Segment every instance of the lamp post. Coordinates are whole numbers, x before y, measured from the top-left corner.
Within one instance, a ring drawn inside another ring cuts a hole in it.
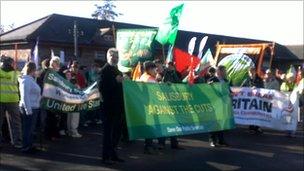
[[[74,55],[76,58],[77,59],[79,58],[78,53],[78,38],[79,36],[83,36],[84,34],[84,32],[79,30],[78,31],[77,23],[75,20],[73,26],[73,30],[74,46]],[[71,34],[71,29],[68,30],[69,34]]]
[[[74,41],[74,54],[76,58],[77,60],[78,58],[78,36],[77,23],[78,22],[74,21],[73,33]]]

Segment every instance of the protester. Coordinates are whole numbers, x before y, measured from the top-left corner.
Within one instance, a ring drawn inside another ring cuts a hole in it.
[[[34,147],[33,146],[33,132],[35,128],[36,124],[37,116],[38,116],[40,111],[41,89],[35,80],[36,67],[35,63],[31,62],[29,62],[25,64],[25,65],[22,72],[23,74],[21,78],[19,78],[20,101],[19,104],[20,109],[21,113],[22,123],[22,139],[23,141],[22,152],[29,153],[35,152],[36,151]]]
[[[167,62],[167,67],[165,68],[164,73],[163,82],[166,83],[181,83],[182,80],[181,80],[180,76],[176,70],[176,69],[173,62],[169,62],[168,64]],[[171,136],[173,137],[170,137],[171,148],[174,149],[184,149],[178,145],[178,141],[176,136]],[[165,147],[165,145],[166,137],[160,137],[162,138],[158,138],[160,147],[161,149]]]
[[[295,77],[292,73],[288,73],[288,75],[287,73],[284,81],[283,79],[283,82],[280,87],[280,90],[284,92],[290,92],[294,89],[295,85]]]
[[[103,139],[103,146],[102,159],[103,163],[108,164],[113,164],[114,161],[120,162],[124,162],[124,160],[118,157],[116,150],[121,135],[122,123],[122,114],[124,114],[123,97],[122,83],[123,79],[122,73],[118,70],[117,66],[118,60],[118,51],[114,48],[110,48],[107,52],[107,63],[103,67],[100,72],[101,76],[100,91],[103,97],[104,109]]]
[[[162,61],[160,59],[156,59],[152,62],[156,65],[156,80],[157,82],[161,82],[163,77],[164,71],[164,67]]]
[[[0,68],[0,95],[1,93],[0,100],[0,144],[2,140],[2,125],[5,114],[7,111],[7,122],[10,126],[9,127],[10,136],[12,145],[17,148],[21,148],[21,139],[22,141],[21,132],[21,119],[18,105],[19,99],[18,82],[19,72],[13,68],[14,60],[10,57],[2,56],[1,59],[2,64]]]
[[[60,115],[58,112],[50,111],[52,110],[47,110],[46,125],[45,131],[46,135],[47,138],[53,141],[58,139],[59,137],[60,139],[59,131],[59,127]],[[58,72],[60,68],[60,58],[56,56],[55,56],[51,58],[50,63],[49,71],[46,73],[46,77],[48,73],[52,71]]]
[[[85,74],[88,70],[88,67],[84,65],[80,65],[78,68],[78,72],[82,75],[85,81],[85,85],[88,85],[87,82],[85,75]],[[79,63],[78,64],[79,66]]]
[[[207,81],[211,78],[215,76],[216,69],[213,67],[209,67],[207,73],[205,74],[200,74],[196,76],[195,75],[194,82],[195,84],[200,83],[207,83]]]
[[[209,135],[210,145],[211,147],[215,147],[219,145],[224,146],[228,146],[224,139],[224,131],[217,131],[215,132],[211,132]],[[223,83],[227,83],[229,81],[226,78],[226,70],[224,66],[218,66],[216,70],[216,75],[208,80],[208,84],[211,84],[217,82]]]
[[[269,69],[267,69],[266,72],[264,79],[264,87],[265,89],[269,89],[280,90],[280,86],[278,80],[274,77],[273,72]]]
[[[298,69],[296,75],[295,81],[296,85],[298,85],[303,77],[303,68],[300,66],[298,66]]]
[[[99,81],[98,69],[98,65],[99,64],[96,63],[92,64],[88,71],[85,72],[85,77],[87,81],[88,85],[90,85],[94,83],[95,81]]]
[[[164,66],[161,60],[160,59],[156,59],[152,62],[156,65],[156,74],[155,78],[156,82],[160,83],[163,82],[164,70],[165,72]],[[164,149],[165,145],[165,137],[161,137],[163,138],[158,138],[158,149]]]
[[[304,64],[303,62],[303,66],[299,66],[298,69],[296,76],[296,77],[295,81],[299,91],[299,100],[300,114],[299,118],[300,122],[304,123],[303,122],[304,116],[304,86],[303,88],[304,84],[303,80],[304,78],[304,74],[303,76],[304,72],[303,73],[304,69]]]
[[[86,80],[84,75],[83,75],[81,70],[79,68],[79,62],[77,60],[73,60],[70,66],[70,70],[71,74],[75,75],[76,79],[76,83],[79,87],[81,89],[85,88],[87,84],[86,85]],[[80,113],[80,121],[79,119],[80,124],[86,126],[84,125],[86,118],[86,112],[82,111]]]
[[[67,131],[68,135],[74,138],[81,138],[82,136],[83,135],[79,134],[78,129],[79,124],[80,114],[79,112],[70,112],[72,113],[67,113],[67,118],[66,122],[67,126]],[[64,72],[66,76],[64,77],[68,80],[78,88],[80,89],[80,87],[77,83],[76,73],[68,70],[67,70]],[[78,67],[76,63],[75,63],[71,66],[74,67]]]
[[[87,84],[86,81],[85,77],[84,76],[80,71],[79,69],[79,65],[78,61],[74,60],[72,63],[70,70],[72,74],[75,74],[77,83],[81,89],[85,88]]]
[[[280,90],[283,92],[289,92],[291,93],[295,87],[295,77],[293,73],[287,73],[285,79],[284,78],[282,85],[281,83]],[[287,136],[290,137],[295,137],[295,133],[297,132],[294,131],[287,131]]]
[[[39,72],[39,76],[37,78],[37,83],[40,87],[41,91],[41,95],[43,93],[44,79],[45,76],[48,71],[50,63],[50,59],[48,57],[41,62],[41,70]],[[41,132],[40,133],[44,132],[45,127],[45,123],[46,117],[47,115],[45,110],[44,109],[40,109],[40,112],[38,116],[37,117],[37,125]]]
[[[37,83],[40,87],[42,91],[43,90],[43,86],[45,74],[47,73],[50,63],[50,59],[48,58],[46,59],[44,59],[41,63],[41,68],[40,73],[38,78],[37,76]]]
[[[299,121],[302,122],[303,125],[304,115],[304,89],[301,89],[299,92],[299,97],[300,95],[299,100],[300,114],[299,119],[300,117]]]
[[[275,72],[274,76],[279,83],[280,86],[282,84],[284,80],[286,75],[280,70],[276,68],[275,71]]]
[[[246,87],[259,88],[263,88],[263,81],[256,73],[256,68],[254,67],[250,67],[248,71],[248,78],[245,79],[241,85],[241,87]],[[250,124],[249,129],[250,131],[254,131],[257,134],[261,134],[263,133],[262,129],[259,126],[251,125]]]
[[[141,76],[139,80],[139,81],[144,82],[153,83],[157,83],[156,77],[157,75],[157,67],[155,63],[150,61],[145,61],[143,65],[144,69],[144,73]],[[148,138],[150,139],[145,139],[144,153],[149,154],[153,154],[157,151],[154,150],[156,149],[153,144],[153,139]]]
[[[145,61],[143,65],[144,71],[144,72],[141,76],[139,80],[140,81],[142,82],[157,83],[156,76],[157,74],[156,69],[157,71],[157,67],[155,63],[150,61],[146,61],[146,63]]]
[[[59,117],[59,132],[60,136],[64,136],[68,134],[66,134],[67,126],[67,113],[61,112],[57,112]],[[67,69],[68,68],[64,65],[62,63],[58,72],[58,74],[62,77],[66,79],[66,74],[64,73]]]
[[[215,68],[211,66],[211,67],[208,68],[208,71],[204,77],[203,81],[205,82],[203,83],[207,83],[207,82],[210,78],[214,77],[216,73],[216,69]]]
[[[89,124],[93,124],[93,123],[97,124],[101,124],[102,123],[101,118],[101,111],[99,109],[95,109],[97,110],[88,111],[84,118],[84,126],[88,126]],[[87,84],[90,85],[94,83],[95,82],[99,82],[100,79],[98,73],[98,65],[99,64],[95,63],[93,64],[92,64],[88,71],[85,72],[85,77],[87,81]]]
[[[164,75],[162,81],[164,82],[177,83],[181,83],[181,75],[177,72],[173,62],[168,62],[164,71]]]

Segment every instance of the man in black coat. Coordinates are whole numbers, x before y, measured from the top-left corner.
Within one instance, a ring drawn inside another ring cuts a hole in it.
[[[122,115],[124,114],[123,97],[122,82],[123,78],[122,73],[118,70],[117,66],[118,60],[118,51],[114,48],[110,48],[107,53],[107,63],[103,67],[100,72],[100,91],[103,98],[104,110],[103,139],[103,149],[102,156],[104,164],[113,164],[114,161],[119,162],[124,162],[124,160],[120,159],[117,154],[116,149],[121,135],[122,123]]]
[[[248,76],[250,76],[246,79],[245,79],[241,85],[241,87],[245,87],[260,88],[264,88],[263,80],[258,76],[257,76],[256,72],[256,68],[254,67],[250,67],[252,68],[249,68],[248,72]],[[250,131],[254,131],[257,134],[261,134],[263,133],[262,129],[258,126],[254,125],[250,125],[249,128]]]
[[[225,142],[223,134],[224,131],[217,131],[215,132],[211,132],[209,135],[210,146],[213,147],[215,147],[219,145],[223,146],[227,146],[229,145]],[[225,83],[229,81],[225,78],[226,76],[226,70],[224,66],[218,66],[216,70],[216,75],[208,79],[208,84],[211,84],[216,82]]]

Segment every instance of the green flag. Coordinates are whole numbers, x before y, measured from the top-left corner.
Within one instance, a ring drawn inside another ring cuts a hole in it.
[[[171,10],[170,15],[171,16],[168,16],[163,24],[163,25],[160,26],[157,34],[155,39],[160,43],[163,45],[167,43],[174,45],[178,29],[179,21],[184,5],[185,4],[181,4],[181,5],[175,7]]]
[[[288,74],[292,74],[295,78],[296,74],[296,70],[294,66],[292,65],[290,65],[290,66],[286,73]]]
[[[117,48],[119,52],[119,56],[118,69],[122,72],[124,73],[129,72],[139,63],[137,62],[143,62],[147,60],[152,60],[152,51],[151,47],[152,41],[153,41],[157,31],[156,29],[119,29],[117,31],[116,48]]]
[[[227,78],[231,83],[234,86],[240,86],[245,79],[248,78],[248,72],[249,68],[254,67],[255,65],[251,58],[248,56],[244,54],[240,53],[235,53],[237,54],[232,54],[225,57],[220,61],[219,60],[218,66],[222,65],[226,67],[227,77]]]

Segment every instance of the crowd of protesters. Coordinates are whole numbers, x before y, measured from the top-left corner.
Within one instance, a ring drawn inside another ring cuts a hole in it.
[[[138,81],[158,84],[165,83],[182,83],[182,79],[180,73],[176,71],[174,62],[165,63],[158,59],[151,61],[147,61],[141,64],[142,74],[136,79],[132,78],[131,73],[124,74],[119,71],[117,66],[118,60],[118,51],[114,48],[110,48],[107,53],[107,63],[101,68],[95,63],[85,72],[80,71],[80,67],[78,61],[74,60],[67,66],[62,66],[59,57],[53,57],[50,59],[45,59],[41,64],[41,70],[37,71],[37,66],[32,62],[27,62],[20,73],[13,66],[14,62],[12,58],[6,57],[1,58],[2,64],[0,69],[1,83],[1,95],[0,102],[1,106],[0,127],[0,143],[4,142],[6,136],[2,132],[9,134],[9,138],[12,145],[16,148],[21,148],[22,152],[29,153],[37,152],[33,145],[35,133],[39,132],[45,136],[45,138],[51,141],[56,141],[65,136],[69,136],[75,138],[80,138],[83,136],[78,130],[80,125],[85,127],[93,123],[103,125],[103,138],[102,159],[105,164],[111,164],[115,162],[124,162],[117,153],[117,147],[122,138],[128,141],[128,135],[125,118],[124,109],[122,84],[123,80],[130,79]],[[99,89],[103,98],[99,110],[86,112],[60,113],[49,110],[44,110],[40,108],[40,102],[43,91],[44,81],[44,77],[48,71],[54,71],[58,73],[78,88],[82,89],[96,81],[99,83]],[[288,92],[291,92],[295,88],[297,75],[291,73],[279,74],[270,69],[265,70],[265,76],[261,79],[256,73],[256,69],[253,67],[248,69],[248,77],[240,86],[249,87],[272,89]],[[210,67],[204,76],[196,77],[194,83],[205,83],[209,84],[218,83],[225,83],[229,82],[226,78],[226,70],[224,66],[219,66],[216,68]],[[169,138],[172,149],[184,149],[179,145],[177,137],[164,137],[158,138],[158,144],[151,139],[145,139],[144,148],[144,153],[149,154],[156,154],[165,147],[166,139]],[[224,131],[218,131],[209,133],[210,147],[225,146],[229,146],[224,137]],[[254,125],[250,125],[249,130],[255,133],[260,134],[264,133],[259,126]],[[301,111],[303,109],[303,91],[300,98]],[[288,132],[288,136],[294,136],[294,132]],[[3,125],[4,118],[8,121]]]
[[[34,137],[41,139],[46,139],[51,141],[55,141],[65,136],[69,136],[75,138],[80,138],[83,136],[77,131],[81,120],[85,128],[90,123],[101,124],[101,112],[97,111],[90,111],[90,115],[83,112],[83,117],[81,118],[79,113],[61,113],[50,110],[41,109],[41,100],[44,84],[44,78],[49,71],[54,71],[66,79],[80,89],[84,89],[87,85],[99,80],[98,71],[95,65],[83,74],[79,70],[79,65],[76,60],[72,61],[68,66],[61,65],[59,57],[47,58],[41,62],[41,67],[40,71],[34,62],[27,62],[24,66],[20,73],[14,66],[14,61],[11,57],[1,56],[1,62],[0,73],[1,81],[0,94],[1,92],[0,101],[1,104],[0,109],[0,145],[5,142],[10,140],[11,144],[25,153],[33,153],[38,150],[34,148],[33,143]]]

